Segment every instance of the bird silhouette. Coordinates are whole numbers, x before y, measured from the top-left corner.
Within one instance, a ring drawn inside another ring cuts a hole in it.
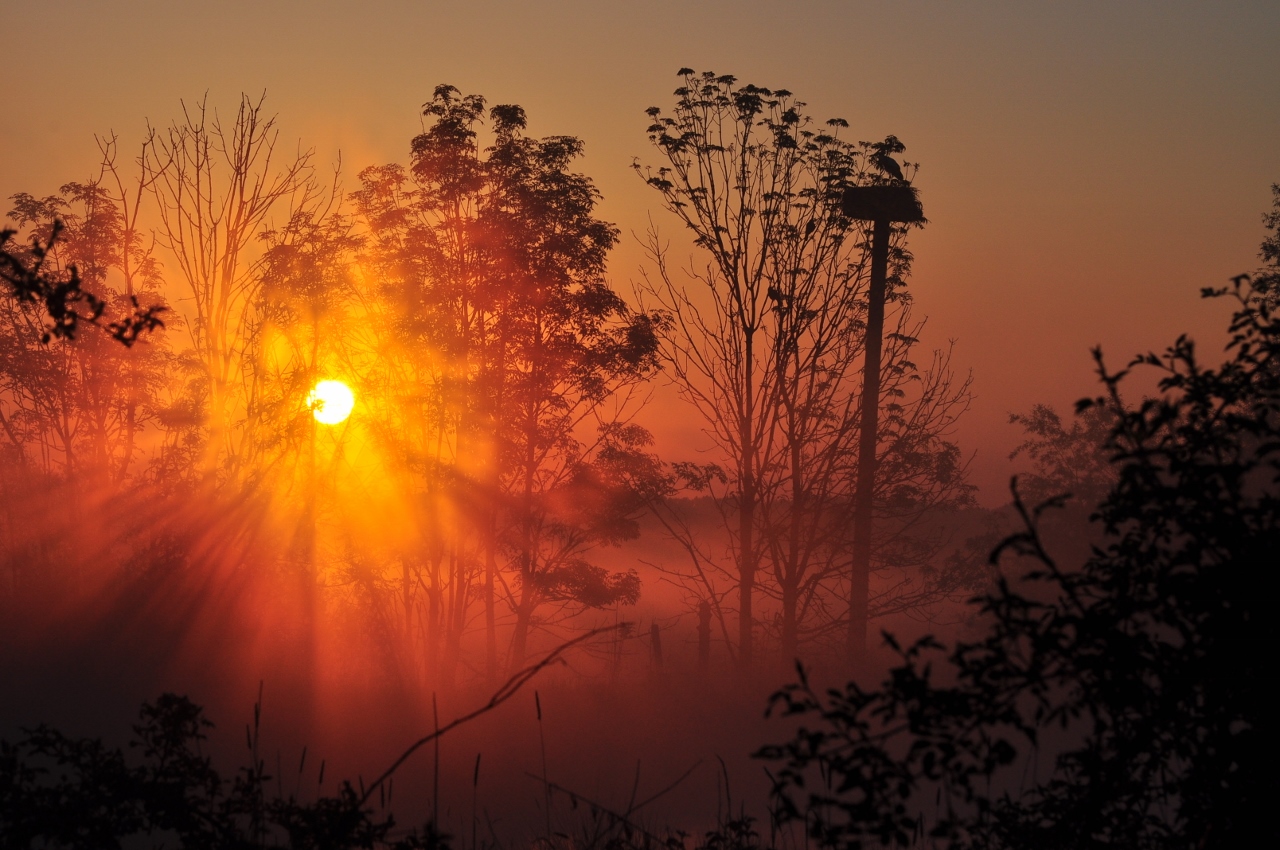
[[[873,159],[873,164],[882,172],[902,182],[906,182],[903,172],[898,162],[882,151],[876,153]]]

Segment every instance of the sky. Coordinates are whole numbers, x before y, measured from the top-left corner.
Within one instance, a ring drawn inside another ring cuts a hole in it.
[[[407,159],[408,141],[421,127],[420,108],[439,82],[527,109],[531,134],[576,134],[588,145],[581,167],[604,193],[600,213],[625,233],[609,267],[615,286],[628,293],[644,259],[637,240],[652,216],[675,241],[682,235],[657,214],[657,197],[630,170],[634,158],[653,161],[644,132],[648,105],[670,106],[679,67],[734,75],[744,82],[793,91],[819,120],[840,115],[859,140],[895,134],[906,143],[930,224],[913,236],[915,313],[928,317],[925,347],[954,346],[954,365],[972,371],[976,398],[954,437],[974,457],[972,472],[984,504],[1004,502],[1017,432],[1007,415],[1047,402],[1062,411],[1096,388],[1089,351],[1100,344],[1114,367],[1187,331],[1214,357],[1221,349],[1228,305],[1201,302],[1199,291],[1255,267],[1272,183],[1280,182],[1280,9],[1275,2],[758,2],[615,2],[257,2],[179,3],[72,0],[49,6],[0,0],[0,81],[7,95],[0,116],[0,199],[21,191],[48,194],[64,181],[88,178],[96,162],[95,133],[117,132],[126,151],[139,141],[147,122],[162,127],[204,93],[222,110],[233,110],[240,92],[265,93],[286,138],[342,164],[350,182],[364,166]],[[696,422],[659,387],[647,418],[666,457],[687,459],[702,443]]]

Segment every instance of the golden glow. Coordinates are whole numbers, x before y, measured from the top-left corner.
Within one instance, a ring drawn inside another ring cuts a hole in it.
[[[332,380],[325,380],[317,383],[307,398],[307,404],[312,409],[313,415],[318,422],[328,425],[339,424],[348,418],[354,406],[354,394],[348,386],[340,381]]]

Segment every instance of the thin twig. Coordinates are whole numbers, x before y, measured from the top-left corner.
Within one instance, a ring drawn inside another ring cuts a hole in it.
[[[669,793],[681,784],[701,765],[702,761],[700,760],[696,762],[679,777],[661,790],[643,800],[639,803],[629,807],[628,812],[630,814],[646,806]]]
[[[502,685],[484,705],[421,738],[409,747],[361,794],[360,805],[366,803],[374,791],[390,778],[399,767],[417,750],[457,727],[492,710],[508,700],[518,692],[520,688],[545,668],[557,662],[568,650],[601,634],[630,626],[629,622],[617,625],[597,628],[562,644],[537,662],[517,672]]]

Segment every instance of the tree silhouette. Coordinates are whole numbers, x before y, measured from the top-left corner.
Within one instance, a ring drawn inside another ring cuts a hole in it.
[[[1139,357],[1129,367],[1156,371],[1161,395],[1130,407],[1119,392],[1128,370],[1112,374],[1096,354],[1106,394],[1079,403],[1112,423],[1104,447],[1114,467],[1115,483],[1095,514],[1105,536],[1080,566],[1062,566],[1043,545],[1037,523],[1054,501],[1030,510],[1017,501],[1026,529],[1006,540],[991,556],[1014,570],[977,601],[986,634],[947,650],[931,637],[899,650],[901,659],[880,687],[866,691],[855,683],[819,696],[805,678],[774,696],[773,708],[815,723],[784,744],[764,748],[759,755],[777,762],[774,796],[780,818],[801,823],[822,846],[906,845],[924,836],[958,847],[1234,847],[1278,838],[1267,802],[1277,792],[1266,688],[1275,629],[1265,588],[1280,533],[1280,323],[1257,288],[1242,276],[1232,290],[1206,290],[1207,296],[1236,298],[1227,362],[1206,367],[1185,335],[1162,354]]]
[[[635,600],[639,589],[635,573],[608,574],[585,557],[592,547],[635,532],[627,520],[640,506],[628,493],[652,467],[644,451],[649,436],[631,422],[634,388],[654,371],[652,316],[632,313],[604,279],[605,258],[617,239],[616,228],[593,215],[600,196],[589,178],[569,170],[584,146],[572,136],[526,137],[526,116],[518,106],[500,105],[487,111],[493,142],[482,148],[478,133],[486,118],[485,99],[442,84],[424,109],[430,124],[413,142],[411,165],[366,168],[353,200],[368,232],[363,253],[379,293],[391,306],[387,348],[394,354],[369,372],[395,402],[379,431],[409,459],[424,493],[427,550],[421,558],[430,616],[454,657],[476,583],[485,602],[490,672],[497,666],[497,605],[505,599],[514,617],[511,650],[512,664],[523,656],[537,610],[547,605],[576,609]]]
[[[650,107],[648,134],[662,165],[634,168],[662,197],[663,206],[691,231],[698,258],[688,271],[692,292],[668,262],[669,251],[653,230],[647,244],[656,275],[639,290],[672,318],[660,328],[663,362],[684,398],[696,408],[721,454],[727,489],[718,496],[733,543],[732,581],[736,586],[739,660],[750,664],[756,628],[755,599],[762,587],[777,597],[781,608],[780,639],[785,655],[792,658],[807,619],[810,635],[833,632],[842,613],[824,608],[845,576],[849,550],[848,504],[856,474],[861,354],[865,337],[869,259],[867,228],[843,214],[840,203],[846,187],[885,180],[875,171],[876,157],[898,147],[845,142],[838,135],[848,123],[836,118],[819,128],[791,92],[739,84],[734,77],[682,70],[673,111]],[[881,401],[887,420],[880,442],[879,507],[900,519],[886,537],[903,532],[924,509],[966,499],[963,461],[944,435],[968,403],[968,381],[953,376],[945,351],[923,371],[911,361],[922,324],[911,318],[905,280],[912,259],[905,248],[905,228],[895,229],[888,295],[895,308],[882,367]],[[718,592],[703,588],[719,609]],[[881,540],[881,557],[888,555],[889,541]]]
[[[439,86],[423,111],[432,121],[412,142],[410,168],[397,164],[369,167],[359,173],[360,188],[351,195],[365,241],[358,255],[366,273],[361,297],[372,312],[365,357],[358,358],[362,389],[371,401],[369,423],[382,444],[400,461],[405,487],[420,503],[422,550],[405,557],[398,583],[399,607],[407,638],[416,620],[424,633],[407,644],[410,654],[420,642],[426,669],[451,668],[477,584],[485,607],[486,659],[490,677],[497,675],[497,596],[500,555],[497,546],[497,467],[492,460],[493,415],[481,400],[495,393],[492,321],[490,299],[484,296],[485,279],[477,215],[487,189],[477,127],[484,119],[484,98],[461,95],[452,86]],[[463,527],[471,533],[452,535],[448,530]],[[478,492],[467,491],[473,480]]]
[[[166,309],[159,295],[154,265],[127,237],[120,208],[100,180],[64,184],[58,194],[39,199],[25,193],[15,195],[9,217],[30,235],[31,249],[5,255],[5,261],[24,287],[24,295],[0,301],[0,423],[13,450],[45,472],[67,477],[81,476],[115,484],[125,478],[135,457],[135,435],[150,416],[164,345],[133,345],[140,333],[161,327],[160,314]],[[124,269],[131,258],[140,271],[129,278],[124,292],[108,284],[108,272]],[[105,323],[108,334],[76,335],[80,322]],[[153,303],[140,308],[139,295]]]
[[[503,345],[506,390],[497,445],[512,522],[508,543],[515,552],[519,590],[512,654],[516,664],[523,658],[533,613],[542,601],[573,601],[599,607],[638,599],[639,582],[635,572],[608,579],[581,557],[589,545],[636,534],[619,523],[641,506],[624,495],[631,477],[617,478],[615,465],[627,457],[642,463],[632,469],[643,476],[643,458],[635,453],[650,442],[647,432],[614,411],[634,409],[627,392],[654,373],[656,342],[651,315],[632,313],[604,279],[605,259],[617,240],[617,228],[592,216],[599,194],[586,176],[566,171],[584,147],[572,137],[524,138],[525,115],[518,107],[507,106],[491,110],[496,139],[487,161],[494,191],[481,218],[501,300],[496,319]],[[592,498],[593,482],[616,497]],[[604,405],[612,400],[621,406],[608,412]]]

